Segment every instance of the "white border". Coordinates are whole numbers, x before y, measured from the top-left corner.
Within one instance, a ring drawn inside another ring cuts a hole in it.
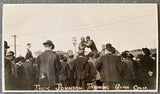
[[[156,34],[157,46],[156,44],[157,48],[157,55],[156,70],[157,68],[156,73],[156,90],[5,90],[5,86],[4,88],[5,84],[4,79],[5,79],[4,74],[4,39],[3,24],[3,19],[4,15],[3,14],[4,12],[2,11],[2,60],[1,58],[2,62],[2,76],[1,74],[2,78],[2,92],[18,92],[16,93],[25,92],[33,92],[31,93],[38,92],[95,92],[93,93],[102,92],[158,92],[158,78],[159,74],[158,76],[159,70],[158,72],[159,64],[159,50],[158,46],[159,48],[158,32],[158,4],[156,3],[92,3],[95,4],[103,4],[101,5],[108,4],[122,4],[120,5],[124,4],[129,5],[129,4],[133,5],[135,4],[139,5],[142,4],[142,5],[146,4],[151,5],[149,4],[154,4],[156,7],[156,28],[157,36]],[[77,5],[81,5],[81,3],[79,4],[74,4]],[[86,4],[92,4],[90,3],[83,3]],[[69,3],[67,4],[72,4],[73,3]],[[2,9],[3,11],[3,7],[2,5]],[[41,3],[38,4],[39,6]],[[34,5],[38,5],[36,4],[34,4]],[[60,3],[55,3],[58,4]],[[27,4],[22,4],[25,5]],[[62,4],[61,2],[60,4]],[[68,3],[64,3],[66,4]]]
[[[5,80],[4,69],[4,34],[3,30],[4,32],[3,28],[4,30],[3,25],[4,24],[3,19],[4,15],[3,14],[4,14],[3,10],[3,6],[2,5],[2,48],[1,49],[2,53],[1,57],[2,55],[1,61],[2,59],[2,67],[1,65],[2,69],[2,76],[1,74],[2,82],[2,92],[6,91],[5,90],[5,83],[4,78]]]
[[[159,80],[158,82],[159,72],[159,43],[158,34],[159,36],[158,29],[158,4],[156,4],[156,30],[157,34],[156,38],[157,42],[157,53],[156,51],[157,55],[156,53],[157,60],[156,65],[157,66],[156,69],[157,67],[156,74],[156,83],[157,81],[156,85],[156,89],[158,92],[158,86]]]

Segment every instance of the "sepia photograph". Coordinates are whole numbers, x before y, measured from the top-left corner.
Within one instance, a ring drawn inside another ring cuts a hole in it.
[[[150,3],[146,4],[140,3],[142,4],[3,4],[2,25],[2,88],[3,92],[157,92],[158,90],[158,18],[157,3]]]

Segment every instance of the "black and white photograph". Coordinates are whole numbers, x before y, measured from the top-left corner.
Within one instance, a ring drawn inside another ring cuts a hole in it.
[[[142,4],[3,4],[2,27],[2,88],[3,92],[157,92],[158,90],[158,18],[157,3],[149,3],[145,4],[141,3]]]

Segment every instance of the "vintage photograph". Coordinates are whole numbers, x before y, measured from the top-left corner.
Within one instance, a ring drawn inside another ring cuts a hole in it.
[[[109,91],[118,92],[156,92],[158,88],[158,23],[157,4],[150,4],[3,4],[2,27],[2,44],[3,42],[2,51],[2,88],[3,92],[83,92],[111,92]]]

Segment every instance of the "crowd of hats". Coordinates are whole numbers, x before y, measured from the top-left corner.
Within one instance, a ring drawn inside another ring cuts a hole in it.
[[[113,54],[115,52],[115,48],[109,43],[107,44],[106,45],[105,49],[107,49],[107,50],[112,52]],[[47,44],[52,46],[52,49],[56,48],[55,47],[51,40],[48,40],[42,44],[45,45]],[[149,55],[151,54],[150,50],[147,48],[142,48],[142,52],[143,50],[144,54]],[[4,41],[4,48],[9,49],[7,48],[11,48],[10,47],[7,42],[8,41]],[[6,53],[6,56],[8,56],[12,55],[13,57],[14,53],[13,51],[10,51]],[[73,51],[69,51],[68,54],[69,56],[73,56]],[[82,54],[85,52],[83,50],[79,50],[78,53],[78,54]],[[125,57],[126,57],[126,52],[122,52],[122,56]],[[130,53],[130,57],[133,57],[132,53],[131,55]],[[27,45],[29,45],[28,43]]]

